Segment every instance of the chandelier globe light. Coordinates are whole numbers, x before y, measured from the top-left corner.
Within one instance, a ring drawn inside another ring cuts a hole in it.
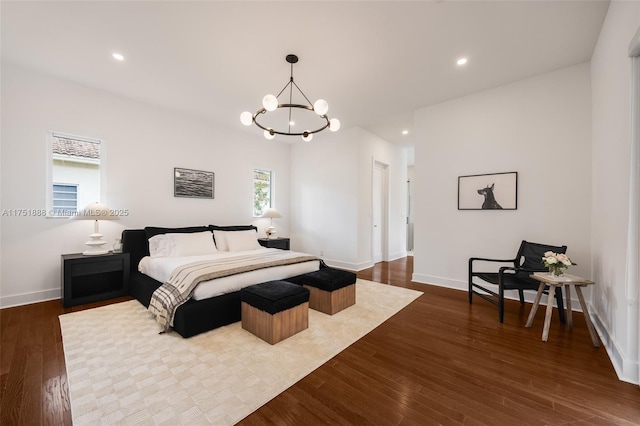
[[[266,139],[274,139],[276,135],[295,136],[301,136],[303,141],[308,142],[313,139],[313,135],[327,129],[333,132],[338,131],[340,127],[340,121],[336,118],[329,119],[327,115],[329,109],[329,105],[325,99],[319,99],[312,103],[294,81],[293,72],[293,65],[298,62],[298,57],[293,54],[286,55],[286,61],[290,64],[291,72],[289,81],[277,95],[268,94],[262,98],[262,107],[254,114],[248,111],[241,113],[240,118],[241,123],[246,126],[250,126],[254,124],[263,130]],[[314,112],[320,119],[319,124],[313,126],[311,130],[307,129],[302,131],[294,129],[295,121],[293,117],[296,114],[296,119],[306,112]],[[280,109],[284,111],[288,114],[288,119],[283,127],[277,127],[273,125],[266,125],[264,119],[268,113],[275,112]],[[293,96],[293,91],[294,87],[302,96],[307,104],[298,103],[294,103]],[[280,103],[279,98],[288,88],[288,103]]]

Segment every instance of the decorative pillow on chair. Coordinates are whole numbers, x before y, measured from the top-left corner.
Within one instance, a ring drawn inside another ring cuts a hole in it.
[[[225,236],[229,251],[233,252],[238,251],[254,250],[262,247],[257,240],[258,236],[257,232],[254,230],[247,230],[245,231],[241,231],[227,232]]]
[[[171,257],[193,256],[200,255],[213,254],[217,252],[211,231],[204,231],[206,232],[188,233],[184,233],[166,234],[171,242]]]

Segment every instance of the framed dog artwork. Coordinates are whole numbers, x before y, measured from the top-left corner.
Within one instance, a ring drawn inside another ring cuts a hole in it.
[[[504,172],[500,173],[460,176],[458,178],[458,210],[513,210],[517,209],[517,172]]]

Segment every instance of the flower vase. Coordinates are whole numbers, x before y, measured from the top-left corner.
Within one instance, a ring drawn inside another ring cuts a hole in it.
[[[563,275],[563,273],[562,268],[551,266],[549,266],[549,275],[553,277],[559,277]]]

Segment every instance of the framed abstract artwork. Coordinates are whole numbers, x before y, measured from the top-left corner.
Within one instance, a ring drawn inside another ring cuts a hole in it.
[[[213,172],[181,168],[174,168],[174,197],[204,198],[213,199],[214,195],[215,176]]]
[[[513,210],[517,209],[517,172],[505,172],[489,174],[460,176],[458,178],[458,210]]]

